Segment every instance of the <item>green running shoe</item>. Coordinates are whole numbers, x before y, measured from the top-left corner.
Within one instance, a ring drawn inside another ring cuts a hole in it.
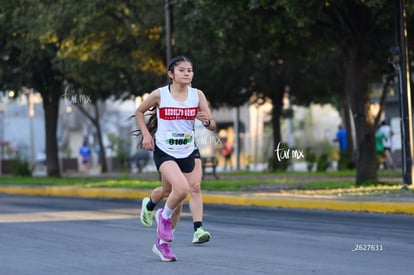
[[[142,205],[141,209],[140,218],[142,224],[147,227],[151,227],[153,222],[153,211],[148,210],[147,207],[146,207],[150,199],[150,198],[147,197],[142,200]]]
[[[201,244],[209,241],[211,237],[210,233],[206,231],[201,227],[199,227],[194,233],[194,235],[192,243],[195,244]]]

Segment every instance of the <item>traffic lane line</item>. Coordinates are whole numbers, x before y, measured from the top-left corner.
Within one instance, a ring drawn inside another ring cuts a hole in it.
[[[140,213],[137,209],[107,209],[105,210],[89,210],[67,211],[40,212],[26,213],[0,214],[0,223],[16,223],[39,222],[45,222],[68,221],[102,220],[119,219],[126,219],[137,218]]]

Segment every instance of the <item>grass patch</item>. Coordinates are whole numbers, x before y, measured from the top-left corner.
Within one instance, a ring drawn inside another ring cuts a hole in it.
[[[100,187],[105,188],[153,188],[157,187],[161,185],[160,181],[156,180],[152,181],[143,181],[135,179],[128,179],[122,178],[118,179],[96,178],[76,178],[68,177],[64,178],[42,177],[21,177],[5,176],[1,176],[0,179],[1,185],[17,185],[40,186],[73,186],[91,188],[96,188]]]
[[[278,171],[274,172],[262,171],[232,171],[223,173],[223,175],[228,175],[241,176],[246,175],[253,176],[251,175],[268,176],[319,176],[328,177],[326,176],[333,177],[353,177],[357,174],[355,170],[342,170],[340,171],[332,171],[324,172],[326,171],[321,172],[315,171],[311,172],[305,171],[301,172],[295,171]],[[390,173],[394,171],[389,171]]]
[[[153,189],[162,185],[160,181],[145,181],[135,180],[129,179],[131,180],[105,180],[98,182],[79,185],[80,187],[93,188],[129,188],[148,189]]]
[[[4,176],[0,178],[1,185],[17,185],[40,186],[72,186],[88,188],[133,188],[152,189],[161,185],[160,180],[145,181],[134,179],[127,179],[123,178],[119,179],[91,178],[65,178],[35,177],[22,177]],[[263,184],[285,184],[290,181],[287,179],[275,179],[258,181],[253,179],[246,180],[210,180],[202,182],[202,190],[219,191],[239,191],[241,187]]]
[[[74,185],[91,183],[100,181],[100,179],[92,178],[65,178],[43,177],[35,177],[13,176],[0,176],[0,183],[3,185],[40,185],[61,186]]]
[[[235,191],[246,190],[246,187],[251,186],[250,190],[261,190],[258,185],[277,184],[284,184],[283,189],[297,189],[298,191],[327,190],[350,190],[355,191],[355,170],[347,170],[345,171],[319,172],[280,172],[272,173],[237,171],[222,174],[223,179],[216,180],[212,179],[207,179],[202,182],[202,189],[208,191]],[[59,178],[47,177],[2,176],[0,176],[0,185],[54,186],[71,186],[87,188],[119,188],[152,189],[161,185],[160,180],[140,180],[135,178],[131,178],[127,175],[119,178],[91,177],[63,177]],[[374,182],[360,187],[370,188],[366,190],[381,190],[385,187],[389,187],[388,191],[395,190],[401,187],[402,179],[397,182],[389,182],[386,178],[397,178],[401,177],[401,171],[397,171],[379,170],[379,177],[385,177],[384,182]],[[292,188],[288,187],[292,184]]]
[[[202,190],[217,191],[239,191],[242,187],[258,185],[265,184],[274,184],[278,182],[274,180],[267,180],[258,182],[257,180],[212,180],[210,181],[204,181],[202,184]]]

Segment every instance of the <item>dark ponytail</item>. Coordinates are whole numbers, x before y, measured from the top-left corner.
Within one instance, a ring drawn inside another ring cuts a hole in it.
[[[147,128],[153,138],[154,138],[156,130],[157,130],[157,122],[156,107],[152,107],[143,115],[145,116],[149,116],[149,118],[147,122],[146,123]],[[130,134],[137,137],[138,139],[138,143],[137,147],[140,148],[142,147],[142,142],[143,138],[141,129],[138,129],[131,131]],[[135,115],[131,115],[128,119],[129,120],[135,117]]]

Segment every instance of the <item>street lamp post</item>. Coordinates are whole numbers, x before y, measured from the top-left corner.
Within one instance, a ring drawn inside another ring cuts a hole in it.
[[[3,158],[5,142],[5,118],[7,110],[8,97],[7,96],[0,99],[0,113],[1,119],[0,124],[1,122],[0,129],[0,175],[4,174],[3,173],[3,165],[2,167],[3,162]],[[1,93],[2,93],[1,91],[0,92]]]
[[[404,0],[394,0],[395,8],[395,14],[396,42],[398,47],[399,63],[396,68],[398,72],[400,103],[401,125],[402,152],[403,170],[403,175],[404,189],[413,182],[413,164],[412,160],[413,152],[413,146],[412,107],[411,96],[410,81],[409,66],[408,49],[406,40],[407,36],[406,15],[404,4]]]
[[[30,89],[29,92],[28,96],[29,98],[29,111],[30,129],[30,148],[31,156],[30,161],[31,159],[31,164],[33,165],[35,161],[35,148],[34,141],[34,121],[33,123],[35,113],[34,110],[33,93],[33,89]]]
[[[173,14],[171,2],[170,0],[165,0],[165,17],[166,23],[165,21],[166,27],[166,59],[167,67],[169,62],[172,58],[173,50]]]
[[[0,174],[1,176],[3,172],[2,171],[3,154],[4,140],[4,112],[0,104],[1,125],[0,130]]]

